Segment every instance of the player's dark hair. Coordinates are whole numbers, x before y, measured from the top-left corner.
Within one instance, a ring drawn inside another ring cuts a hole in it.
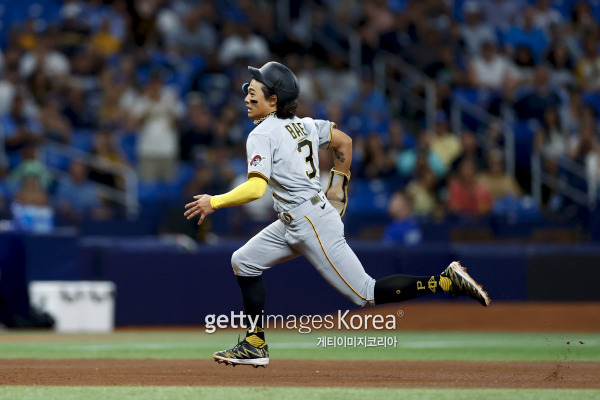
[[[298,106],[298,102],[295,100],[282,104],[278,100],[277,105],[276,116],[280,119],[289,119],[293,118],[296,114]],[[266,99],[269,99],[271,96],[276,95],[275,91],[263,84],[262,89],[264,95]]]

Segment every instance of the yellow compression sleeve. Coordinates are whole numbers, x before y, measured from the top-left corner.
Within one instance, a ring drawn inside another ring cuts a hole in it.
[[[211,206],[215,209],[236,206],[248,203],[257,199],[263,196],[266,190],[267,184],[266,180],[257,176],[252,176],[245,182],[227,193],[220,195],[216,195],[211,198]]]

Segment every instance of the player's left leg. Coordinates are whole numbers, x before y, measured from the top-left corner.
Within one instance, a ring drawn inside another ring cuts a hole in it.
[[[490,302],[488,295],[466,272],[458,262],[454,262],[439,275],[413,276],[398,274],[375,280],[366,273],[360,261],[344,239],[343,224],[333,208],[328,206],[321,210],[319,206],[306,216],[304,226],[295,236],[300,236],[304,239],[296,243],[301,253],[310,261],[326,280],[346,297],[358,305],[362,306],[366,304],[382,304],[403,301],[437,293],[450,292],[454,294],[470,296],[485,306]]]

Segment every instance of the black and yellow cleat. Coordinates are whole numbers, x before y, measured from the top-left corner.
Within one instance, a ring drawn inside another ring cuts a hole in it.
[[[258,369],[259,366],[266,367],[269,363],[269,356],[268,347],[264,341],[260,344],[256,343],[260,347],[256,347],[245,338],[231,349],[215,352],[213,355],[214,360],[219,363],[223,363],[227,365],[231,364],[232,366],[241,365],[251,365]]]
[[[476,300],[484,306],[488,306],[491,301],[486,291],[485,292],[480,284],[479,284],[467,273],[465,268],[461,266],[460,262],[454,260],[440,275],[440,285],[446,286],[448,283],[447,278],[449,281],[449,289],[448,291],[457,296],[468,296]]]

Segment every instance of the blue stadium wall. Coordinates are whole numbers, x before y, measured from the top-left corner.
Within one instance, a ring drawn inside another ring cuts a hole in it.
[[[116,284],[116,325],[183,325],[202,324],[206,314],[228,313],[241,310],[241,298],[230,264],[230,256],[243,242],[228,242],[216,245],[203,245],[191,253],[154,237],[136,238],[80,237],[73,235],[28,235],[1,233],[0,238],[0,295],[2,299],[1,312],[26,312],[28,307],[27,284],[33,280],[109,280]],[[388,246],[369,242],[351,242],[352,247],[370,274],[375,278],[397,273],[420,275],[438,274],[452,260],[460,260],[487,290],[494,301],[600,301],[597,284],[600,280],[600,246],[591,244],[557,245],[553,244],[523,245],[434,243],[411,247]],[[272,314],[317,314],[355,307],[324,281],[305,259],[299,258],[274,267],[264,275],[267,289],[267,313]],[[418,301],[437,299],[445,295],[435,295]]]

